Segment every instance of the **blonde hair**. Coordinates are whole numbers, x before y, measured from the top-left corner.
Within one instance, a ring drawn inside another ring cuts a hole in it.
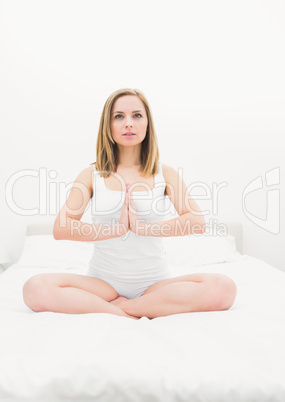
[[[150,108],[146,98],[140,90],[136,89],[123,88],[116,91],[111,94],[106,101],[102,111],[97,138],[96,151],[96,162],[91,163],[90,165],[94,165],[99,172],[101,177],[109,177],[112,172],[116,172],[119,158],[119,150],[116,143],[112,138],[110,125],[111,117],[111,112],[115,101],[120,97],[127,95],[136,95],[143,103],[146,111],[148,122],[146,136],[141,144],[141,149],[140,160],[142,168],[142,175],[147,177],[158,173],[159,154],[157,138]]]

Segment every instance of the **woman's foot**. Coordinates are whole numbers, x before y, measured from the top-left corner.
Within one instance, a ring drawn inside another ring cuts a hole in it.
[[[110,303],[116,305],[116,306],[120,306],[121,302],[124,301],[128,300],[126,297],[120,296],[118,298],[112,301],[110,301]]]
[[[125,301],[128,300],[126,297],[120,296],[118,298],[114,300],[109,302],[110,303],[114,305],[115,305],[120,308],[120,304]],[[133,319],[134,319],[138,320],[139,318],[140,317],[136,317],[128,314],[122,309],[121,309],[124,314],[122,315]]]

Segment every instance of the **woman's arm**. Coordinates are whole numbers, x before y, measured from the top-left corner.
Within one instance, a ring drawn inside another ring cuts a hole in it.
[[[56,240],[92,241],[104,240],[122,236],[118,225],[97,225],[81,222],[80,220],[88,204],[92,194],[92,185],[94,177],[93,168],[92,166],[83,170],[77,177],[74,182],[68,198],[56,217],[53,228],[53,235]]]
[[[167,165],[163,165],[163,173],[166,184],[166,192],[176,210],[179,215],[180,216],[169,220],[152,223],[138,223],[136,231],[137,234],[145,236],[157,236],[161,237],[174,236],[183,236],[195,233],[205,233],[205,220],[197,204],[190,196],[187,190],[187,188],[184,182],[175,169]]]

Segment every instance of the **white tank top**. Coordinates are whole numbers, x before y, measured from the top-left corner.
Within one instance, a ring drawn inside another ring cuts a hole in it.
[[[161,280],[169,277],[169,263],[163,245],[163,237],[149,236],[140,236],[130,231],[124,235],[116,238],[94,241],[94,248],[92,257],[89,263],[88,275],[97,277],[96,275],[125,282],[136,282],[152,280]],[[125,198],[125,191],[119,191],[111,190],[106,187],[104,179],[99,173],[94,166],[94,182],[93,195],[91,199],[91,216],[93,224],[105,224],[114,225],[119,223],[121,212]],[[165,198],[164,194],[166,186],[162,171],[162,166],[159,162],[159,170],[154,180],[154,188],[151,190],[132,192],[135,206],[138,213],[138,218],[144,223],[151,223],[165,220]]]

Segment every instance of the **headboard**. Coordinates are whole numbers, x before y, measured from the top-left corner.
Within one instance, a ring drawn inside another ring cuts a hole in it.
[[[225,222],[224,225],[225,225],[227,229],[227,233],[235,238],[236,243],[236,247],[239,252],[242,253],[242,224],[238,222]],[[28,224],[26,230],[26,234],[27,236],[36,235],[52,235],[53,233],[53,224]]]

